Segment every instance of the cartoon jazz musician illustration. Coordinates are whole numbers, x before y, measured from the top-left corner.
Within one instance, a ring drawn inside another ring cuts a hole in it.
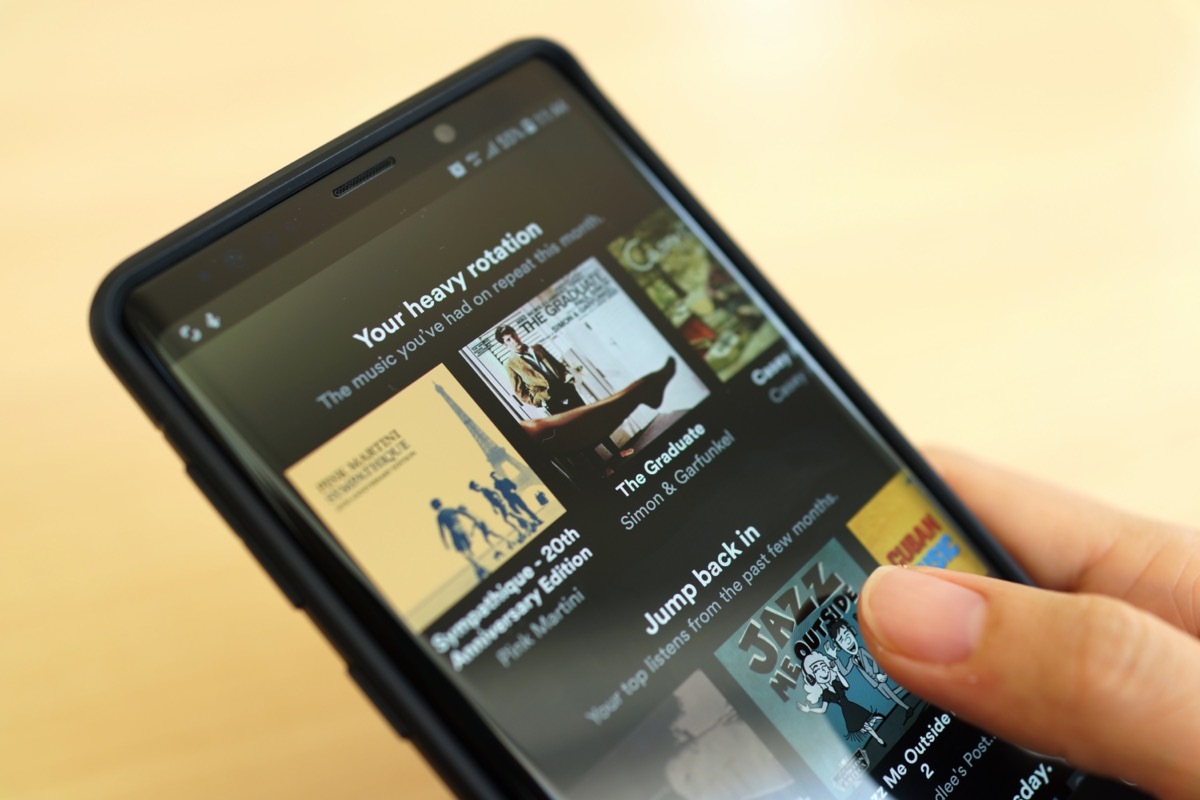
[[[912,715],[914,709],[903,701],[897,691],[889,685],[888,678],[871,655],[859,641],[855,629],[844,619],[839,619],[832,627],[833,640],[825,644],[825,651],[837,666],[839,672],[844,677],[856,668],[869,685],[877,691],[892,704],[905,708],[905,720]],[[839,656],[839,651],[846,653],[850,657],[846,663],[842,663]]]
[[[883,720],[883,716],[853,702],[847,696],[848,683],[838,667],[823,653],[814,651],[804,658],[803,667],[806,698],[797,702],[797,708],[806,713],[826,713],[830,704],[836,705],[840,708],[846,729],[846,739],[852,739],[864,734],[870,737],[883,747],[887,745],[874,730]]]

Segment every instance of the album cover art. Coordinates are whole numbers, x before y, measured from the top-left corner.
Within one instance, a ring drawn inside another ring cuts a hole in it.
[[[443,365],[438,366],[285,472],[289,480],[406,621],[420,632],[564,513],[563,506],[509,444]]]
[[[572,479],[605,476],[621,461],[642,450],[709,394],[704,384],[596,259],[591,257],[514,312],[501,319],[461,351],[465,360],[526,433],[553,461],[555,467]]]
[[[818,777],[836,797],[847,797],[863,782],[869,769],[888,753],[902,734],[915,722],[924,702],[910,695],[882,671],[865,647],[857,623],[858,591],[867,575],[837,540],[829,540],[814,557],[771,595],[773,599],[763,606],[716,651],[717,658]]]
[[[865,505],[846,523],[849,529],[880,564],[930,566],[980,574],[987,574],[982,561],[958,531],[952,526],[906,473],[898,473]]]
[[[705,246],[699,237],[669,208],[663,207],[645,219],[630,234],[618,238],[609,244],[609,251],[635,280],[672,326],[680,332],[724,383],[752,362],[780,338],[780,334],[746,293],[745,289]]]
[[[588,800],[607,800],[611,798],[656,798],[660,800],[791,800],[796,796],[792,778],[749,726],[740,717],[706,675],[698,670],[691,675],[575,787],[573,795]]]

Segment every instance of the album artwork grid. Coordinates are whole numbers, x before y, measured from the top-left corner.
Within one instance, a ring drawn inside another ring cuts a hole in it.
[[[778,332],[723,263],[713,256],[679,217],[664,207],[572,267],[517,308],[488,322],[458,353],[475,383],[470,392],[444,363],[421,376],[289,469],[288,476],[411,626],[421,631],[550,527],[567,511],[543,476],[551,471],[555,485],[598,485],[656,441],[710,395],[710,385],[728,380],[781,340]],[[400,543],[393,534],[396,519],[426,520],[430,534]],[[473,397],[482,388],[495,400],[486,412]],[[496,418],[496,405],[509,415],[504,433]],[[622,273],[638,300],[613,275]],[[536,452],[536,466],[521,454]]]
[[[461,672],[534,610],[594,555],[575,529],[554,525],[568,510],[538,470],[553,470],[560,485],[601,483],[671,431],[678,438],[682,421],[718,386],[733,378],[782,340],[778,331],[733,276],[674,213],[664,207],[606,245],[604,257],[588,256],[516,309],[496,319],[458,351],[472,375],[524,438],[519,449],[443,363],[425,374],[287,471],[289,477],[410,626],[429,635],[433,646]],[[852,797],[869,771],[917,721],[922,702],[904,692],[871,658],[856,624],[857,592],[866,572],[834,537],[746,623],[712,653],[724,674],[692,673],[574,789],[583,797],[795,797],[794,768],[785,768],[723,693],[738,690],[770,723],[780,743],[796,752],[834,798]],[[909,531],[927,530],[918,552],[942,547],[950,560],[968,557],[943,521],[931,516],[921,494],[897,476],[860,515],[854,538],[879,564],[893,559],[896,519]],[[456,621],[446,615],[529,546],[543,556],[489,589]],[[564,588],[552,617],[536,617],[547,631],[584,599]],[[613,276],[616,269],[644,294],[639,304]],[[519,453],[533,450],[543,463],[535,470]],[[410,535],[397,537],[396,520],[404,520]],[[685,436],[717,433],[693,425]]]

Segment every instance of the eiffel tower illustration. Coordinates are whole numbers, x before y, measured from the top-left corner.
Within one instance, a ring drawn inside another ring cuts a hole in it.
[[[512,455],[502,446],[493,441],[461,407],[454,401],[440,385],[434,383],[434,387],[469,431],[487,459],[492,469],[502,475],[508,475],[520,489],[535,485],[540,485],[540,481],[531,469]],[[506,464],[510,469],[507,473],[504,468]]]

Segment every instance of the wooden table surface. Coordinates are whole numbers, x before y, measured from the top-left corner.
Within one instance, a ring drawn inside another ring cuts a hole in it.
[[[1183,0],[834,1],[556,4],[443,2],[426,12],[398,2],[8,2],[0,4],[0,345],[3,349],[0,592],[0,796],[9,800],[443,796],[446,791],[349,683],[339,660],[301,614],[293,612],[189,483],[174,455],[102,365],[87,337],[86,311],[96,284],[118,260],[337,134],[505,41],[539,33],[565,42],[909,435],[919,442],[949,442],[1163,517],[1200,522],[1200,8]]]

